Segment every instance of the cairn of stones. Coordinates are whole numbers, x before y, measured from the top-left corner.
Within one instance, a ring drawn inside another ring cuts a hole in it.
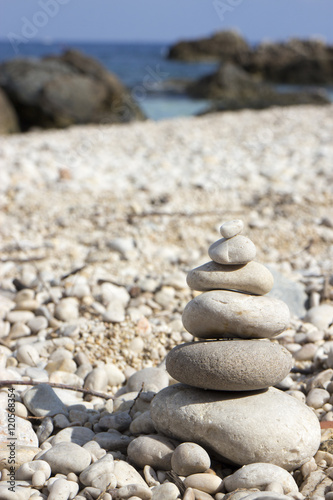
[[[201,293],[188,303],[183,312],[183,324],[196,340],[178,346],[171,350],[166,359],[167,372],[178,382],[159,392],[152,402],[151,413],[156,429],[163,434],[184,441],[193,441],[207,448],[219,459],[227,463],[242,465],[258,462],[271,463],[291,471],[309,460],[316,452],[320,443],[320,425],[314,412],[303,403],[274,387],[286,377],[292,367],[292,355],[273,338],[288,328],[290,317],[288,306],[282,301],[265,295],[272,289],[274,282],[271,272],[263,265],[255,261],[256,247],[250,239],[242,235],[243,223],[240,219],[223,223],[220,229],[222,238],[211,245],[208,251],[211,261],[189,272],[187,279],[189,287]]]

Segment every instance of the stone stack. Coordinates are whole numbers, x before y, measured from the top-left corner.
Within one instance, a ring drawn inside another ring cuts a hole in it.
[[[263,296],[273,288],[273,277],[266,267],[254,261],[256,249],[252,241],[239,233],[244,229],[241,219],[224,223],[220,229],[223,237],[211,245],[208,251],[211,261],[189,272],[187,282],[192,289],[203,292],[188,303],[183,314],[183,323],[186,329],[200,340],[179,345],[168,354],[166,364],[169,374],[181,383],[173,385],[159,392],[152,402],[151,409],[152,419],[157,430],[169,436],[186,441],[194,441],[210,449],[219,459],[241,465],[257,462],[268,462],[292,470],[311,458],[318,449],[320,442],[320,425],[313,411],[291,396],[273,387],[286,377],[292,366],[292,357],[286,349],[270,339],[285,330],[290,321],[289,310],[286,304],[280,300]]]

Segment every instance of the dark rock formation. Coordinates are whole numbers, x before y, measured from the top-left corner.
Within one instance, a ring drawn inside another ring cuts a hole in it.
[[[186,61],[197,61],[211,59],[230,61],[245,61],[251,50],[244,38],[236,32],[232,31],[222,31],[215,34],[210,38],[207,38],[190,41],[182,41],[175,44],[169,49],[168,58]]]
[[[44,128],[65,127],[73,124],[96,123],[121,123],[144,118],[143,114],[126,89],[116,77],[108,72],[101,64],[77,51],[71,50],[59,56],[46,57],[40,60],[36,59],[16,59],[3,63],[0,67],[0,85],[12,102],[20,119],[22,130],[27,130],[32,127],[36,126]]]
[[[308,40],[292,39],[285,42],[265,42],[251,49],[242,37],[233,32],[227,31],[217,33],[210,38],[190,41],[179,42],[170,48],[168,57],[185,61],[194,61],[211,59],[234,63],[251,73],[258,75],[264,80],[275,82],[293,84],[333,84],[333,45],[327,45],[319,40]]]
[[[242,64],[243,68],[252,73],[260,74],[263,79],[275,82],[280,82],[292,84],[329,84],[333,82],[333,46],[328,45],[318,40],[303,40],[293,39],[283,43],[262,43],[253,51],[246,61]]]
[[[4,92],[0,89],[0,135],[15,133],[19,131],[18,119],[15,111],[12,105]]]
[[[279,93],[270,86],[256,79],[242,69],[230,63],[223,63],[216,73],[204,77],[188,86],[187,91],[193,97],[211,99],[217,101],[213,106],[211,111],[224,110],[233,110],[246,108],[261,109],[272,106],[286,106],[298,104],[327,104],[330,102],[324,93],[318,92],[299,92]]]

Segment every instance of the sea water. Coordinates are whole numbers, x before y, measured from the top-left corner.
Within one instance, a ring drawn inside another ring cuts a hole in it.
[[[45,43],[32,41],[19,46],[19,52],[15,53],[9,42],[0,41],[0,63],[13,58],[24,57],[41,57],[53,54],[59,54],[68,49],[77,49],[101,62],[108,70],[118,76],[122,83],[126,85],[132,95],[148,118],[156,120],[180,116],[187,116],[194,115],[209,108],[210,101],[203,99],[192,99],[186,95],[185,90],[186,83],[199,78],[207,74],[213,73],[217,68],[218,64],[213,62],[187,62],[175,61],[167,59],[168,45],[160,43],[100,43],[70,42]]]
[[[211,102],[205,99],[193,99],[186,95],[185,88],[187,83],[217,70],[218,62],[187,62],[171,60],[167,58],[169,46],[164,43],[121,43],[109,42],[105,43],[69,42],[61,42],[51,43],[30,41],[25,44],[21,43],[17,54],[8,41],[0,41],[0,63],[15,57],[41,57],[52,54],[60,54],[64,51],[71,48],[76,49],[98,60],[111,72],[118,76],[149,119],[158,120],[175,117],[196,115],[210,108]],[[301,86],[275,85],[276,89],[280,92],[301,89]],[[333,86],[325,88],[333,103]]]

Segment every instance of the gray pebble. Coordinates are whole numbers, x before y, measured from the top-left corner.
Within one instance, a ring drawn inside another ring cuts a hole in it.
[[[195,443],[189,442],[185,442],[176,447],[173,453],[171,460],[171,464],[172,468],[178,475],[183,476],[188,476],[192,474],[205,472],[210,467],[211,463],[210,457],[204,448],[199,445]]]
[[[41,330],[46,329],[48,326],[48,320],[43,316],[35,316],[34,318],[28,321],[27,325],[31,330],[33,334],[37,333]]]
[[[56,414],[53,418],[53,422],[55,427],[59,429],[64,429],[70,426],[70,422],[66,416],[67,415],[61,414]]]
[[[180,492],[178,488],[175,484],[168,482],[165,483],[161,485],[157,486],[155,486],[152,490],[152,500],[175,500],[180,497]]]
[[[90,453],[75,443],[63,443],[63,442],[55,445],[50,449],[43,453],[40,457],[44,461],[48,462],[51,467],[52,473],[54,475],[58,473],[67,474],[71,472],[78,474],[80,473],[90,465],[91,459]]]
[[[95,437],[95,433],[90,429],[86,427],[76,426],[72,426],[74,427],[69,427],[65,428],[57,433],[52,439],[52,444],[53,446],[58,443],[65,442],[71,442],[76,444],[82,446],[93,439]]]
[[[42,421],[38,428],[36,433],[39,440],[40,445],[41,444],[52,434],[53,430],[53,422],[51,417],[45,417]]]
[[[134,439],[128,446],[127,452],[129,459],[139,467],[143,469],[145,465],[149,465],[156,469],[167,470],[171,470],[171,457],[175,447],[173,443],[166,437],[155,434],[155,435],[140,436],[140,437]]]
[[[67,414],[68,412],[66,407],[57,395],[53,389],[49,385],[45,384],[41,384],[26,391],[23,396],[24,403],[32,414],[36,416],[53,416],[60,413]]]
[[[120,431],[120,432],[128,429],[132,421],[132,419],[128,412],[117,412],[110,415],[105,415],[99,420],[98,424],[103,431],[110,428]]]
[[[84,470],[80,474],[79,478],[82,484],[86,486],[92,486],[104,490],[108,485],[111,481],[112,485],[109,487],[115,488],[117,480],[113,473],[114,469],[114,460],[112,454],[107,454],[89,466]]]
[[[115,450],[125,451],[132,439],[128,436],[122,434],[115,430],[112,430],[112,432],[100,432],[95,435],[94,439],[100,446],[108,451],[117,451]]]
[[[230,341],[200,341],[177,346],[170,351],[166,359],[166,366],[170,375],[178,381],[198,388],[225,391],[237,391],[262,389],[276,384],[286,377],[292,367],[292,356],[284,347],[266,340],[237,340]]]
[[[145,368],[134,373],[128,380],[127,384],[127,388],[128,392],[137,391],[141,390],[143,386],[144,391],[151,391],[158,392],[169,385],[169,378],[167,373],[164,369],[151,367],[153,368]]]
[[[135,417],[133,420],[129,428],[130,431],[132,435],[139,434],[152,434],[156,432],[156,431],[155,427],[151,418],[150,411],[148,410]]]

